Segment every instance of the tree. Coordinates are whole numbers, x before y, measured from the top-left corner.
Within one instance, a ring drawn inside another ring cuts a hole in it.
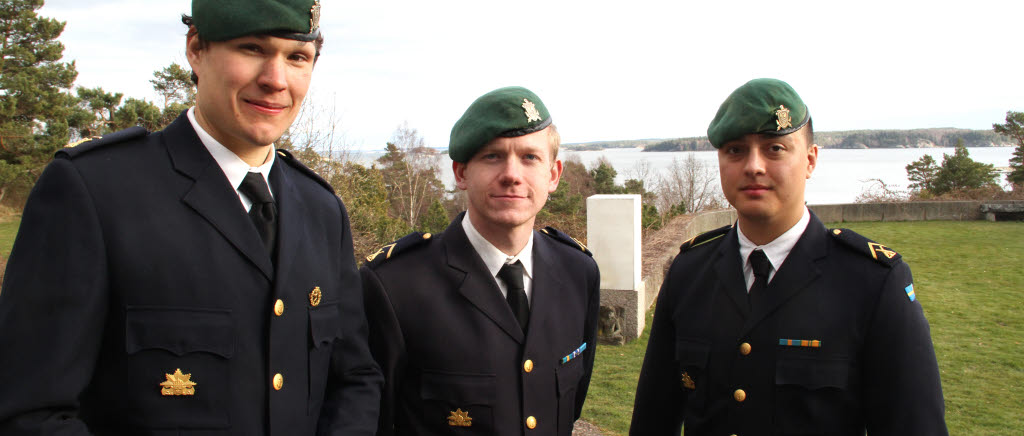
[[[140,126],[145,128],[150,131],[160,130],[163,126],[161,122],[161,111],[157,106],[148,101],[129,97],[113,114],[112,127],[114,131],[125,129],[134,126]]]
[[[377,159],[383,166],[384,177],[388,184],[389,199],[395,216],[403,220],[410,228],[418,228],[420,216],[427,212],[433,201],[444,196],[444,187],[438,177],[440,155],[436,150],[425,147],[423,140],[418,134],[417,130],[410,127],[404,122],[394,131],[391,142],[387,143],[386,154]]]
[[[596,168],[590,170],[590,174],[593,179],[594,187],[597,194],[618,194],[622,192],[621,187],[615,185],[615,179],[617,172],[609,160],[603,156],[599,160]]]
[[[153,72],[154,79],[149,80],[157,93],[164,98],[163,109],[174,103],[180,103],[189,106],[195,105],[196,88],[195,84],[191,81],[191,71],[184,68],[176,63],[173,63],[161,70]]]
[[[48,162],[54,151],[69,142],[69,116],[77,102],[68,92],[77,76],[74,62],[66,63],[58,62],[62,58],[64,46],[56,40],[64,30],[64,22],[37,16],[36,11],[43,6],[43,0],[0,0],[0,28],[3,32],[0,48],[0,139],[0,161],[18,167],[10,171],[24,176],[13,178],[24,186],[31,186],[43,165]],[[6,189],[14,182],[9,180],[0,189]]]
[[[701,161],[700,162],[692,152],[682,161],[675,157],[668,168],[667,175],[663,174],[660,181],[658,191],[659,210],[663,213],[681,210],[690,213],[696,213],[708,208],[716,207],[723,203],[723,197],[720,190],[717,172],[713,168]]]
[[[436,199],[431,205],[427,213],[422,218],[419,230],[422,231],[436,234],[442,232],[448,226],[450,219],[446,210],[440,199]]]
[[[1017,190],[1024,186],[1024,112],[1007,111],[1006,124],[993,124],[993,129],[996,133],[1008,136],[1017,141],[1017,145],[1010,160],[1011,173],[1007,175],[1007,179]]]
[[[123,93],[109,93],[105,91],[100,87],[94,88],[78,88],[77,93],[80,100],[80,104],[82,108],[87,110],[93,114],[93,118],[86,125],[82,126],[82,136],[96,136],[111,132],[116,131],[114,124],[114,113],[123,98]]]
[[[998,177],[993,165],[981,163],[970,159],[968,151],[962,141],[958,141],[953,155],[944,154],[943,162],[934,182],[934,195],[940,195],[951,192],[978,188],[989,185],[995,185]]]
[[[931,156],[926,154],[919,159],[909,164],[905,167],[908,175],[908,179],[911,181],[910,188],[920,192],[934,192],[934,183],[940,169],[935,160]]]

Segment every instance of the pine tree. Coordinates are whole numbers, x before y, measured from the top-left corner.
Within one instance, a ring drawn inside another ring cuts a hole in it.
[[[1018,144],[1015,149],[1010,160],[1010,165],[1011,171],[1007,178],[1010,183],[1014,185],[1014,189],[1019,189],[1024,186],[1024,112],[1007,111],[1006,124],[993,124],[993,130],[997,133],[1008,136],[1016,140]]]
[[[936,195],[967,189],[972,189],[995,184],[998,176],[993,165],[977,162],[970,158],[967,149],[960,139],[956,145],[953,156],[944,153],[943,162],[933,182],[934,191]]]
[[[43,0],[0,0],[0,28],[3,32],[0,50],[0,121],[0,162],[4,163],[5,171],[0,172],[0,199],[12,185],[31,186],[40,169],[50,158],[55,150],[69,142],[71,124],[82,119],[75,114],[77,99],[68,92],[77,75],[74,62],[60,62],[65,46],[56,40],[64,30],[65,22],[38,16],[36,11],[43,6]],[[11,167],[18,168],[13,171],[6,171]]]

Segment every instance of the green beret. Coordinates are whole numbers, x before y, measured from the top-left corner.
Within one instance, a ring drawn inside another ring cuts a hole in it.
[[[716,115],[708,128],[708,139],[714,147],[719,148],[727,142],[740,138],[748,134],[766,134],[780,136],[792,133],[803,127],[810,119],[808,109],[794,89],[785,82],[774,79],[763,78],[752,80],[738,88],[722,103]]]
[[[248,35],[260,35],[267,34],[302,41],[314,41],[319,35],[320,0],[192,0],[192,22],[203,39],[209,41],[224,41]]]
[[[497,137],[515,137],[522,136],[542,130],[551,124],[551,117],[545,105],[533,92],[521,87],[506,87],[489,92],[475,100],[452,128],[449,147],[449,155],[453,161],[464,163],[471,159],[476,152]]]

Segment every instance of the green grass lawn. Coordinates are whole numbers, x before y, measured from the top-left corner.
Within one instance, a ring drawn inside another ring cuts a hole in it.
[[[16,215],[14,216],[0,218],[0,258],[6,260],[12,248],[20,223],[20,215]]]
[[[930,322],[942,379],[946,408],[946,418],[950,434],[991,435],[1024,434],[1024,344],[1024,223],[957,222],[933,221],[905,223],[845,223],[839,227],[850,228],[901,253],[913,270],[916,293]],[[582,418],[600,427],[608,434],[627,434],[635,387],[647,342],[646,331],[640,339],[622,347],[598,346],[594,374]]]

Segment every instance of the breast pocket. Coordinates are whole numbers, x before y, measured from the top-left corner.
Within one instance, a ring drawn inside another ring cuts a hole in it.
[[[848,390],[850,364],[848,359],[840,357],[812,356],[805,356],[782,352],[777,359],[775,381],[776,386],[775,417],[780,429],[789,434],[818,434],[843,428],[860,407],[853,399]]]
[[[688,397],[688,407],[698,410],[703,410],[707,394],[710,388],[707,376],[707,367],[710,356],[710,343],[701,340],[689,338],[681,338],[676,341],[675,352],[675,357],[678,367],[678,386]]]
[[[230,422],[228,413],[230,378],[229,363],[234,351],[234,327],[230,310],[198,308],[131,306],[126,309],[125,339],[127,392],[122,392],[120,399],[126,412],[123,416],[142,428],[179,428],[198,429],[227,428]]]
[[[327,381],[330,370],[330,360],[334,342],[342,337],[339,305],[335,303],[324,303],[309,309],[310,348],[309,353],[309,390],[308,411],[312,413],[320,409],[324,398]]]
[[[556,370],[556,381],[558,393],[558,407],[557,424],[558,434],[570,434],[575,420],[576,397],[578,393],[578,386],[583,374],[583,362],[582,355],[565,363]]]
[[[465,435],[491,435],[495,434],[492,406],[497,393],[495,376],[490,374],[453,373],[425,370],[422,375],[420,394],[423,401],[423,420],[431,428],[436,430],[438,434]]]

